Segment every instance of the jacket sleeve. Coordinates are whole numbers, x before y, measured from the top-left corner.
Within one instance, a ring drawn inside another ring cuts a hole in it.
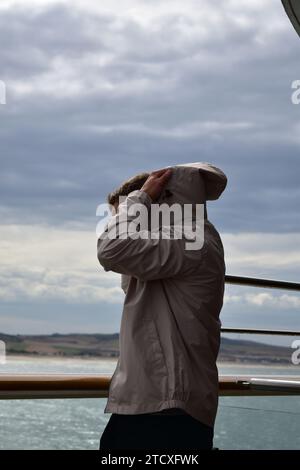
[[[167,239],[160,236],[156,238],[151,237],[149,231],[143,233],[143,237],[133,238],[129,236],[124,236],[124,231],[130,223],[134,223],[136,215],[129,215],[130,212],[129,207],[134,204],[143,204],[149,209],[152,201],[146,192],[139,190],[135,190],[129,194],[125,200],[119,204],[118,213],[112,217],[106,226],[104,231],[100,236],[97,243],[97,253],[98,259],[105,271],[111,271],[135,277],[143,281],[159,279],[177,276],[192,270],[195,266],[197,260],[199,264],[199,256],[193,251],[186,250],[184,237],[180,239]],[[118,233],[117,237],[110,236],[113,233]]]

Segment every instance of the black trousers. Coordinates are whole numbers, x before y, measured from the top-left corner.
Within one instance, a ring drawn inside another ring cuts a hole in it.
[[[135,450],[146,450],[150,449],[163,450],[212,450],[214,430],[188,414],[184,415],[165,415],[147,414],[125,415],[112,413],[100,439],[100,450],[128,449]]]

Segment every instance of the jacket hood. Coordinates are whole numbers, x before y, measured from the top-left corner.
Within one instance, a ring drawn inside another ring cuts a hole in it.
[[[219,198],[225,189],[227,184],[227,178],[223,171],[216,167],[208,163],[202,162],[197,162],[193,163],[183,164],[166,167],[165,168],[172,168],[172,174],[160,196],[156,203],[166,203],[171,204],[175,203],[184,204],[199,204],[204,203],[208,200],[215,200]]]
[[[182,164],[166,167],[172,169],[172,173],[159,198],[154,202],[160,204],[165,203],[171,206],[175,203],[180,204],[205,204],[207,200],[215,200],[219,198],[226,187],[227,183],[227,178],[223,171],[216,167],[208,163],[202,162],[196,162],[194,163]],[[121,279],[121,287],[126,294],[130,280],[130,276],[122,274]],[[149,215],[149,224],[150,222],[150,213]]]

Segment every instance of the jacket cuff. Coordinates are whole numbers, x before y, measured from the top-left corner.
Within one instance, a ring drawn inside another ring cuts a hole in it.
[[[152,202],[153,202],[151,197],[145,191],[141,190],[134,190],[128,194],[128,197],[135,197],[139,200],[138,201],[148,206],[149,207]]]

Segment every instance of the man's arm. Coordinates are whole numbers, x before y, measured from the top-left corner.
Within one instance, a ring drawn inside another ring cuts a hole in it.
[[[119,204],[118,213],[112,217],[105,230],[100,236],[97,247],[98,257],[100,263],[106,271],[111,270],[118,273],[125,274],[144,280],[151,280],[177,276],[184,271],[186,272],[194,268],[199,256],[196,255],[195,251],[191,252],[185,249],[185,239],[173,239],[175,238],[165,239],[160,236],[156,239],[151,237],[150,231],[144,232],[145,238],[131,238],[125,232],[129,224],[135,223],[135,215],[129,215],[130,211],[130,206],[134,204],[143,204],[149,209],[152,201],[158,197],[165,183],[161,179],[161,172],[153,172],[145,183],[142,189],[131,192],[123,202]],[[111,233],[117,233],[117,237],[110,236]]]
[[[106,271],[111,270],[118,273],[125,274],[136,277],[142,280],[149,280],[172,276],[178,274],[181,270],[184,263],[184,249],[183,240],[161,239],[152,239],[150,232],[144,234],[145,238],[138,238],[134,239],[129,237],[123,238],[125,226],[134,223],[134,216],[128,215],[129,207],[133,204],[144,204],[149,208],[151,204],[151,199],[143,190],[137,190],[129,194],[125,201],[121,203],[117,214],[112,217],[105,232],[99,237],[97,247],[98,259],[100,263]],[[120,228],[117,238],[110,238],[110,234]],[[120,221],[120,220],[126,210],[126,224]]]

